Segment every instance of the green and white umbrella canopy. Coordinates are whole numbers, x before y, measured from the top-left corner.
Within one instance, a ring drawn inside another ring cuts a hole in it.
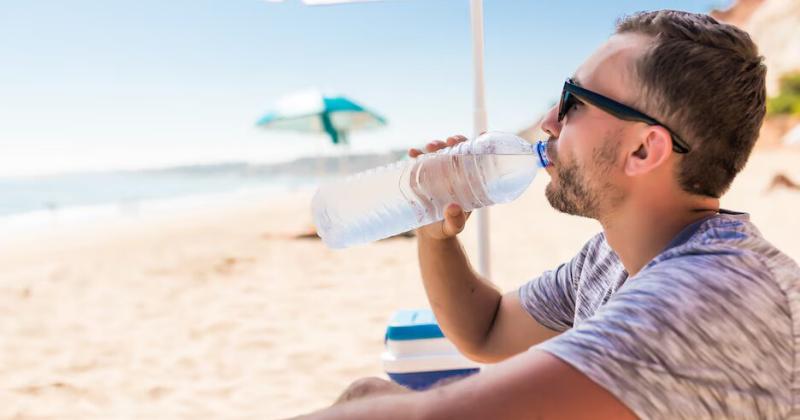
[[[270,129],[295,131],[306,133],[316,133],[327,134],[335,145],[342,145],[347,144],[349,131],[374,128],[386,125],[386,119],[352,100],[343,96],[327,96],[314,90],[295,93],[282,98],[277,102],[275,108],[256,122],[258,126]]]

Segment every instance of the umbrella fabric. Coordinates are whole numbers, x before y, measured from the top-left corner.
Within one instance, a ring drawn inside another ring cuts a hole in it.
[[[327,96],[315,91],[308,91],[289,96],[280,100],[273,111],[267,114],[258,121],[256,125],[267,128],[296,131],[308,133],[325,133],[330,136],[334,144],[342,144],[347,142],[346,136],[349,131],[379,127],[386,124],[386,120],[381,116],[371,111],[343,96]]]

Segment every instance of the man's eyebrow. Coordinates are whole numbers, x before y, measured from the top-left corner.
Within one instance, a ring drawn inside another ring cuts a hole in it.
[[[581,87],[583,86],[579,80],[576,75],[574,75],[570,78],[573,84],[578,86]]]

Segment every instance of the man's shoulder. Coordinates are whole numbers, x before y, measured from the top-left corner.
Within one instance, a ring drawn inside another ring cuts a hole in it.
[[[781,252],[766,240],[745,214],[723,214],[704,222],[683,242],[666,250],[647,265],[631,282],[638,286],[655,290],[669,290],[672,295],[681,296],[680,300],[698,299],[705,305],[713,304],[730,305],[731,296],[739,296],[752,307],[763,307],[767,305],[777,305],[785,308],[790,301],[800,306],[800,267],[790,258]]]
[[[704,221],[696,226],[694,230],[653,259],[636,277],[640,284],[651,283],[655,286],[661,284],[698,295],[712,293],[748,291],[762,293],[767,289],[772,294],[781,294],[793,300],[800,299],[800,267],[789,257],[784,254],[765,239],[746,214],[727,212]]]
[[[750,220],[748,214],[727,211],[700,222],[695,226],[690,226],[675,239],[667,249],[653,259],[647,268],[667,262],[671,265],[713,264],[717,262],[727,266],[737,266],[740,262],[745,268],[762,271],[769,271],[777,264],[789,264],[794,262],[763,237],[759,230]]]

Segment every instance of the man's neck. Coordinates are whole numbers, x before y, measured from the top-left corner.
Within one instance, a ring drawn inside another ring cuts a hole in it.
[[[717,213],[719,206],[719,200],[712,198],[700,198],[686,202],[682,205],[676,205],[665,199],[646,200],[642,203],[627,203],[607,218],[601,220],[608,243],[617,254],[630,277],[634,276],[651,260],[665,249],[669,244],[684,228],[697,221]]]

